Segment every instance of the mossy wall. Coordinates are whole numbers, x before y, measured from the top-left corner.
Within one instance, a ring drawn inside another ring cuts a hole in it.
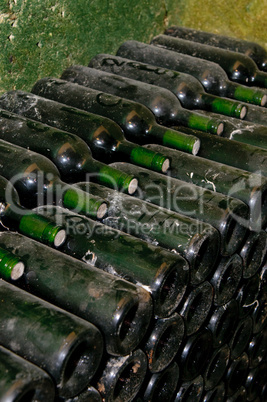
[[[37,79],[46,76],[59,76],[64,68],[72,64],[88,64],[91,57],[100,52],[115,53],[118,47],[124,40],[133,39],[147,42],[155,35],[163,32],[166,27],[174,24],[178,24],[239,37],[257,41],[267,47],[266,29],[267,25],[267,0],[254,0],[250,1],[238,0],[125,0],[12,0],[6,1],[0,0],[0,38],[1,42],[0,63],[0,93],[13,89],[19,89],[30,90]]]

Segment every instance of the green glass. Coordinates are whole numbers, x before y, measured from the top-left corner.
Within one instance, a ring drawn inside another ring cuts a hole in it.
[[[205,44],[245,54],[254,60],[260,70],[267,72],[267,53],[266,49],[258,43],[249,41],[234,37],[225,36],[217,34],[210,32],[203,31],[185,27],[175,26],[171,26],[164,31],[164,34],[189,40],[196,42]]]
[[[93,68],[81,66],[71,66],[64,71],[61,77],[62,79],[74,82],[84,86],[99,90],[137,102],[142,104],[152,111],[158,123],[162,124],[166,126],[177,124],[181,124],[185,126],[206,131],[215,134],[220,134],[223,130],[223,125],[219,118],[204,118],[196,113],[183,108],[177,98],[172,92],[160,87],[110,73]]]
[[[261,174],[265,176],[267,175],[267,150],[259,147],[217,136],[190,129],[180,126],[176,129],[182,130],[199,138],[201,142],[201,146],[199,151],[198,156],[211,160],[225,164],[251,172]]]
[[[256,216],[263,214],[264,217],[267,213],[267,201],[266,197],[267,191],[267,180],[265,177],[223,164],[205,159],[200,157],[196,157],[176,150],[169,149],[160,145],[153,144],[145,146],[152,150],[165,153],[172,161],[172,167],[169,172],[170,176],[186,182],[194,184],[228,196],[234,197],[242,201],[248,205],[251,217],[250,220],[253,221]]]
[[[179,100],[182,106],[187,109],[203,109],[242,119],[246,116],[247,109],[246,105],[230,99],[220,97],[206,93],[202,85],[196,78],[191,75],[155,66],[116,56],[105,54],[97,54],[90,62],[90,66],[97,69],[151,84],[170,90]],[[265,101],[267,103],[267,94]]]
[[[55,387],[53,382],[46,372],[2,346],[0,346],[0,397],[2,401],[8,401],[12,402],[25,400],[26,401],[37,400],[40,402],[53,402],[55,397]]]
[[[16,280],[20,278],[23,275],[25,267],[24,263],[17,257],[11,253],[1,248],[0,249],[0,277],[7,280]]]
[[[247,85],[253,85],[265,88],[267,88],[267,73],[260,71],[254,61],[246,55],[233,51],[212,46],[201,43],[196,43],[192,41],[175,37],[164,35],[157,35],[151,42],[151,44],[172,50],[182,54],[193,56],[195,58],[205,59],[218,64],[225,70],[230,80]]]
[[[221,253],[232,254],[241,244],[245,234],[247,226],[255,226],[259,224],[258,220],[251,222],[248,218],[248,206],[236,198],[223,196],[224,195],[168,176],[166,177],[157,173],[142,168],[136,169],[135,166],[125,163],[115,163],[113,165],[125,172],[134,171],[138,177],[139,185],[139,191],[135,193],[135,197],[191,218],[197,219],[210,224],[218,230],[221,236]],[[98,194],[94,190],[93,194]]]
[[[67,208],[73,209],[78,212],[96,218],[102,218],[106,213],[107,209],[107,205],[100,197],[95,197],[61,181],[57,168],[51,161],[42,155],[28,150],[7,142],[0,139],[0,157],[1,161],[0,170],[0,174],[11,181],[18,193],[23,206],[27,208],[32,208],[45,203],[53,203],[64,206]],[[40,223],[36,222],[37,226]]]
[[[82,138],[92,150],[94,157],[105,162],[110,162],[116,160],[122,161],[124,160],[162,172],[167,170],[169,166],[169,162],[165,156],[160,154],[156,154],[126,140],[120,127],[113,121],[105,117],[90,113],[49,100],[30,93],[19,91],[13,91],[5,94],[0,100],[0,105],[5,109],[34,120],[50,125],[59,129],[68,131]],[[93,171],[93,169],[100,173],[100,178],[109,176],[114,179],[115,183],[121,181],[117,177],[118,172],[110,171],[108,166],[95,161],[89,160],[88,149],[87,147],[87,157],[83,148],[83,158],[88,160],[79,162],[86,165],[86,170]],[[72,159],[76,154],[67,141],[67,151],[70,147],[68,158]],[[81,152],[84,144],[76,138],[76,146],[80,147]],[[74,143],[73,137],[69,134],[68,139],[71,145]],[[47,142],[52,134],[46,131]],[[58,138],[57,131],[54,136],[54,143]],[[32,123],[33,129],[41,127]]]
[[[104,347],[103,340],[100,332],[94,325],[59,308],[19,288],[1,280],[0,285],[0,320],[1,326],[0,341],[2,345],[45,370],[53,379],[57,389],[57,394],[62,397],[73,397],[87,386],[99,367]]]
[[[88,321],[96,326],[101,332],[104,338],[106,351],[113,355],[125,355],[131,352],[140,342],[144,335],[149,324],[152,313],[152,301],[149,293],[141,287],[124,280],[85,263],[17,233],[11,232],[1,232],[0,237],[0,246],[25,261],[25,271],[22,279],[21,286],[25,287],[29,292]],[[101,342],[101,337],[97,336],[98,341]],[[54,346],[52,340],[48,345]],[[97,347],[94,352],[98,353]],[[49,330],[54,327],[50,325]],[[31,313],[34,314],[34,308]]]
[[[148,291],[152,296],[154,308],[154,314],[160,317],[166,316],[172,313],[181,301],[187,287],[189,276],[189,268],[187,263],[180,255],[172,253],[158,246],[139,239],[123,232],[69,211],[56,206],[43,206],[36,209],[39,214],[56,222],[65,225],[68,233],[68,238],[64,246],[59,250],[109,273],[117,276],[139,285]]]
[[[224,70],[216,63],[211,62],[207,60],[192,57],[185,54],[180,54],[174,51],[136,41],[125,41],[120,47],[117,52],[118,56],[138,61],[189,74],[193,76],[199,80],[207,92],[218,96],[237,99],[238,100],[246,102],[254,103],[258,105],[266,104],[266,91],[256,87],[248,87],[229,80]]]
[[[109,204],[109,210],[106,218],[102,220],[104,224],[131,234],[142,239],[181,254],[190,263],[190,282],[194,284],[200,283],[209,275],[213,268],[219,251],[220,246],[218,232],[212,226],[186,216],[180,213],[176,213],[146,202],[137,198],[126,195],[93,183],[78,183],[77,186],[84,191],[89,191],[104,198]]]
[[[4,177],[0,176],[0,221],[3,227],[12,230],[17,230],[21,233],[49,245],[57,247],[61,246],[66,241],[66,231],[63,225],[58,225],[51,221],[49,219],[37,214],[31,210],[28,210],[20,205],[20,200],[17,192],[10,182],[7,181]]]

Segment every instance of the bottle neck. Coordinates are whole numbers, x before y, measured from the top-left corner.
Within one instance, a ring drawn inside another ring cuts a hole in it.
[[[10,230],[15,229],[21,233],[36,240],[51,246],[58,247],[64,243],[66,239],[66,230],[62,225],[58,225],[51,221],[47,218],[42,216],[35,213],[31,210],[28,210],[19,205],[15,203],[11,205],[8,205],[2,218],[4,224],[8,226]]]
[[[152,151],[128,141],[122,141],[119,145],[118,150],[125,155],[127,155],[127,161],[133,164],[153,170],[160,172],[165,172],[164,173],[168,170],[170,163],[168,158],[164,155],[160,153]]]
[[[261,106],[265,106],[267,102],[267,96],[266,91],[259,89],[261,88],[256,88],[248,87],[244,85],[238,84],[234,82],[228,81],[227,84],[227,90],[225,96],[231,98],[241,101],[254,104]]]
[[[259,87],[267,88],[267,73],[259,71],[257,71],[254,76],[253,84],[256,86],[261,86]]]
[[[200,141],[196,136],[190,135],[174,130],[170,129],[166,127],[155,124],[151,128],[149,133],[153,139],[159,143],[168,147],[176,149],[196,155],[200,147]]]
[[[194,129],[218,135],[222,134],[224,128],[224,124],[223,123],[220,119],[216,118],[211,118],[208,116],[203,116],[195,112],[187,110],[188,109],[181,109],[178,116],[179,118],[179,123],[180,123],[192,129]],[[172,123],[174,124],[178,122],[177,121]]]
[[[1,278],[8,280],[16,280],[20,278],[23,275],[25,266],[23,262],[17,257],[12,253],[4,249],[0,248],[0,274]]]
[[[202,93],[201,95],[201,99],[202,103],[203,104],[205,109],[211,111],[215,113],[223,114],[224,115],[242,119],[244,118],[247,112],[247,107],[239,102],[229,99],[220,97],[206,93]]]

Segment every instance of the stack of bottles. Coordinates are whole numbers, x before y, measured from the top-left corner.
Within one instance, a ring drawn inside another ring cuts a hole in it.
[[[72,66],[66,69],[60,78],[46,77],[36,82],[31,92],[9,91],[0,97],[0,362],[0,402],[23,401],[59,402],[84,401],[204,401],[266,401],[267,343],[266,309],[267,191],[267,53],[257,44],[174,26],[152,40],[151,45],[130,40],[122,44],[116,55],[98,54],[90,61],[89,66]]]

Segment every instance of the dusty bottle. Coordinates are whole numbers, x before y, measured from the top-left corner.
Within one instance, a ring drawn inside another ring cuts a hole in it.
[[[221,383],[212,389],[212,390],[205,392],[204,393],[202,397],[202,401],[205,402],[215,402],[213,401],[220,402],[224,402],[225,400],[225,389],[224,384],[222,381]]]
[[[95,197],[61,181],[58,170],[54,164],[44,156],[7,142],[0,139],[0,155],[1,161],[0,170],[0,174],[10,181],[18,192],[22,205],[27,208],[32,208],[40,205],[56,203],[70,209],[74,209],[77,212],[96,218],[101,218],[106,214],[107,208],[107,204],[99,197]]]
[[[138,345],[145,333],[150,321],[152,306],[150,295],[142,287],[134,285],[126,281],[104,272],[92,266],[64,254],[17,233],[3,232],[0,236],[0,246],[8,251],[13,252],[27,263],[21,286],[25,287],[29,291],[60,307],[93,323],[100,329],[105,339],[106,350],[111,354],[118,355],[128,354]]]
[[[185,260],[178,255],[170,252],[158,246],[146,242],[116,229],[114,229],[103,224],[61,208],[52,206],[44,206],[37,209],[38,213],[56,222],[64,222],[68,232],[68,238],[64,245],[59,250],[92,265],[109,273],[120,277],[143,287],[151,294],[153,301],[153,310],[155,315],[162,317],[170,315],[176,308],[179,304],[186,290],[189,278],[189,267]]]
[[[147,362],[146,355],[139,348],[129,355],[117,357],[110,357],[106,360],[104,369],[98,376],[95,380],[96,382],[96,386],[104,401],[110,402],[131,401],[138,392],[145,377],[147,366]]]
[[[247,354],[244,352],[243,354],[236,359],[235,359],[231,361],[224,378],[225,380],[226,392],[227,396],[231,396],[240,389],[241,386],[244,385],[247,376],[248,370],[249,362]]]
[[[259,293],[257,299],[256,303],[254,303],[252,311],[250,314],[253,320],[253,334],[256,334],[260,332],[266,327],[267,319],[267,295],[266,290],[263,286],[263,284],[261,281],[261,285]]]
[[[143,63],[113,55],[103,54],[97,54],[90,62],[90,66],[98,69],[158,86],[170,90],[179,100],[182,106],[187,109],[202,109],[242,119],[245,117],[247,109],[246,105],[234,100],[223,98],[206,93],[202,85],[196,78],[191,75],[172,70],[166,69],[149,64]],[[266,99],[262,99],[262,103],[267,101],[267,93]]]
[[[36,83],[31,91],[48,99],[64,103],[91,113],[96,113],[111,119],[119,125],[128,139],[141,144],[149,143],[152,140],[160,143],[171,144],[179,149],[196,154],[199,148],[199,142],[192,136],[179,133],[157,124],[154,116],[152,112],[142,104],[95,89],[80,85],[76,85],[72,82],[50,78],[44,78]],[[142,147],[142,158],[144,159],[143,166],[145,166],[145,158],[152,159],[151,165],[154,170],[163,171],[167,170],[168,165],[167,161],[163,159],[163,155],[156,155],[153,161],[154,154],[146,153]],[[63,74],[68,75],[76,73],[76,69],[84,68],[88,67],[74,66]],[[66,127],[70,130],[81,136],[82,134],[81,129],[78,130],[71,127]],[[84,77],[79,75],[79,80]],[[46,104],[52,104],[51,102],[46,102]],[[124,146],[120,144],[121,149]],[[82,137],[86,140],[85,136]]]
[[[63,225],[59,225],[49,219],[38,214],[21,206],[18,194],[14,187],[4,177],[0,176],[0,222],[3,228],[11,230],[17,230],[21,233],[37,240],[43,243],[56,247],[62,246],[66,239],[66,231]]]
[[[255,273],[256,274],[264,261],[267,249],[267,236],[266,232],[262,230],[263,231],[255,232],[249,231],[245,239],[244,240],[244,244],[239,253],[242,258],[243,264],[243,278],[247,279],[252,277]]]
[[[9,401],[10,402],[28,401],[53,402],[55,395],[55,387],[53,382],[46,372],[7,349],[0,345],[0,398],[1,402]]]
[[[25,265],[23,261],[15,255],[13,253],[9,252],[2,248],[0,248],[0,278],[2,278],[8,281],[15,281],[22,277],[24,273]]]
[[[91,149],[95,158],[104,162],[118,160],[124,160],[162,172],[168,169],[169,163],[165,156],[150,152],[135,144],[126,140],[122,131],[118,125],[113,121],[104,117],[83,111],[55,102],[46,99],[30,93],[20,91],[15,92],[6,93],[0,101],[4,109],[8,109],[18,114],[40,122],[56,127],[60,130],[68,131],[82,138]],[[114,178],[114,182],[119,181],[116,176],[116,172],[111,170],[104,164],[92,159],[90,153],[84,143],[71,135],[61,133],[57,144],[58,130],[53,135],[53,128],[46,129],[40,124],[28,122],[27,118],[21,131],[25,130],[25,125],[32,127],[30,134],[47,141],[50,147],[51,136],[55,143],[49,154],[50,156],[54,151],[54,158],[58,152],[62,153],[66,152],[68,158],[78,157],[75,153],[75,148],[78,147],[78,151],[84,153],[83,158],[88,161],[81,161],[82,165],[86,163],[86,171],[99,173],[99,180],[103,176],[109,175]],[[3,112],[4,116],[13,120],[15,123],[9,122],[9,127],[15,124],[16,119],[13,115]],[[68,162],[65,162],[64,168],[71,168],[66,166]],[[75,170],[82,169],[75,165]],[[60,139],[65,142],[60,144]],[[30,132],[29,127],[25,131]],[[42,148],[39,140],[39,147]],[[4,129],[8,132],[8,128]]]
[[[212,337],[211,332],[207,329],[203,329],[188,337],[187,337],[182,345],[182,351],[181,348],[177,355],[177,362],[179,366],[180,370],[180,377],[182,381],[188,381],[192,380],[202,373],[211,355],[213,350],[212,345]]]
[[[0,344],[48,372],[55,382],[58,394],[65,397],[71,397],[82,391],[92,378],[97,370],[101,360],[103,348],[103,343],[101,333],[94,325],[52,305],[0,279],[1,309],[0,319],[1,325]]]
[[[204,387],[206,391],[214,388],[220,382],[223,377],[229,363],[230,357],[231,352],[229,346],[226,344],[221,347],[216,349],[215,349],[209,360],[203,373],[204,383]]]
[[[239,304],[239,317],[242,318],[246,317],[252,313],[255,307],[258,303],[258,299],[260,290],[261,282],[260,274],[256,273],[253,277],[246,279],[243,278],[237,290],[235,297]]]
[[[266,361],[261,363],[255,368],[250,370],[249,370],[245,384],[245,386],[247,393],[247,401],[253,401],[257,400],[260,396],[262,392],[264,386],[266,386],[266,379],[267,365]],[[263,401],[265,400],[263,399],[259,399]]]
[[[123,43],[117,51],[118,56],[131,59],[169,69],[190,74],[199,80],[207,92],[218,96],[236,99],[241,101],[255,103],[259,105],[266,100],[266,91],[259,88],[254,88],[239,84],[229,80],[227,75],[223,69],[216,63],[206,60],[193,57],[188,55],[182,54],[156,46],[145,44],[141,42],[131,40]]]
[[[249,359],[249,366],[250,368],[254,368],[260,363],[261,363],[266,355],[267,333],[267,327],[260,332],[252,337],[249,343],[246,351],[248,355]]]
[[[225,138],[194,130],[179,126],[177,129],[193,134],[201,140],[201,146],[198,153],[198,156],[232,166],[255,173],[258,173],[267,176],[267,150],[263,149],[259,147],[243,143]]]
[[[201,43],[196,43],[192,41],[176,37],[172,37],[165,35],[158,35],[150,42],[154,45],[173,50],[182,54],[190,55],[196,58],[204,59],[220,65],[227,74],[230,80],[250,86],[252,85],[267,88],[267,73],[260,71],[254,61],[247,56],[237,52],[208,45]]]
[[[256,221],[247,221],[247,206],[243,202],[232,197],[227,197],[219,193],[167,176],[167,177],[143,168],[136,169],[135,166],[125,163],[114,163],[113,166],[129,174],[130,172],[138,178],[139,188],[134,196],[150,202],[159,206],[212,225],[218,230],[221,236],[221,252],[224,254],[232,254],[239,246],[245,234],[246,230],[245,226],[251,225],[258,226],[261,221],[259,216]]]
[[[267,53],[263,46],[255,42],[248,41],[243,39],[229,36],[225,36],[209,32],[198,30],[193,29],[185,27],[176,26],[172,26],[165,30],[164,34],[189,40],[202,43],[213,46],[233,51],[244,54],[252,58],[257,65],[259,69],[267,72]]]
[[[94,402],[101,402],[102,400],[102,399],[99,393],[94,387],[91,386],[78,395],[72,398],[67,398],[69,399],[63,398],[65,399],[60,399],[56,402],[61,402],[59,401],[66,402],[89,402],[87,401]]]
[[[85,142],[76,135],[53,128],[4,110],[0,110],[0,123],[1,133],[0,138],[4,140],[41,154],[50,159],[58,168],[63,179],[68,182],[78,181],[86,178],[87,174],[93,180],[116,189],[122,189],[131,193],[135,191],[137,186],[136,179],[130,176],[124,175],[108,166],[92,158],[91,151]]]
[[[261,215],[261,209],[265,207],[264,194],[267,190],[267,179],[261,176],[223,164],[205,159],[206,158],[197,157],[175,150],[169,149],[160,145],[150,144],[145,147],[156,152],[162,152],[171,159],[172,165],[169,171],[170,176],[223,194],[232,196],[242,201],[248,205],[251,214]],[[250,220],[254,220],[253,215]]]
[[[247,394],[246,390],[244,386],[240,386],[238,390],[233,394],[225,399],[226,401],[227,402],[247,402]]]
[[[105,161],[107,157],[112,158],[114,153],[118,152],[118,148],[124,154],[132,156],[133,162],[143,164],[149,167],[153,166],[160,170],[165,169],[166,165],[164,156],[151,154],[146,151],[142,148],[132,144],[125,140],[122,130],[114,121],[105,117],[83,111],[63,104],[57,103],[42,97],[29,93],[21,91],[13,91],[2,96],[0,100],[0,104],[5,109],[22,115],[31,119],[40,120],[44,123],[54,125],[58,128],[70,131],[75,134],[79,135],[88,142],[95,157],[99,158],[103,157]],[[199,148],[199,141],[194,136],[186,135],[164,127],[157,125],[150,119],[151,127],[153,124],[153,138],[166,145],[171,144],[179,149],[196,154]],[[152,127],[146,133],[147,126],[146,122],[144,132],[142,123],[142,133],[144,137],[140,136],[139,142],[146,141],[148,135],[149,141],[152,136]],[[95,121],[93,127],[91,139],[88,133],[88,127]],[[35,109],[31,102],[35,99]],[[37,102],[39,111],[37,114]],[[43,110],[40,116],[40,108]]]
[[[213,339],[213,347],[216,348],[220,347],[228,342],[233,334],[237,324],[238,320],[238,304],[235,299],[231,299],[227,304],[220,306],[214,306],[211,310],[209,320],[208,318],[207,328],[211,331]]]
[[[186,331],[186,335],[189,336],[196,333],[201,328],[207,317],[212,306],[213,300],[213,290],[212,285],[206,281],[195,287],[192,290],[189,286],[184,298],[184,302],[182,306],[179,310],[179,314],[184,318],[184,320]]]
[[[223,125],[219,119],[200,116],[197,112],[193,112],[182,107],[177,97],[170,91],[160,87],[110,73],[93,68],[81,66],[72,66],[65,70],[60,78],[70,81],[115,95],[143,104],[153,113],[158,123],[168,126],[178,124],[208,132],[215,134],[221,134],[223,131]]]
[[[140,394],[141,399],[145,402],[154,401],[163,401],[172,400],[173,395],[174,396],[179,376],[179,369],[177,364],[174,362],[169,365],[169,366],[159,373],[151,374],[148,373],[145,379],[141,389]]]
[[[180,382],[178,383],[176,396],[174,400],[174,402],[189,402],[192,400],[199,402],[201,399],[204,390],[204,386],[203,377],[200,375],[190,381]]]
[[[185,331],[184,328],[184,323],[182,318],[179,314],[175,313],[168,317],[152,320],[150,325],[150,329],[145,337],[140,346],[147,356],[148,362],[148,368],[150,372],[155,373],[162,371],[171,363],[177,353],[184,336]]]
[[[150,243],[156,244],[180,254],[190,263],[190,283],[195,284],[202,282],[210,273],[215,263],[220,248],[218,232],[212,226],[175,212],[127,195],[92,183],[77,183],[77,187],[85,191],[89,191],[104,198],[109,204],[109,208],[107,216],[101,221],[107,225],[138,237]]]
[[[225,304],[231,300],[237,290],[242,277],[242,261],[241,257],[237,254],[233,254],[232,256],[226,257],[222,257],[219,261],[216,269],[210,279],[210,283],[212,284],[214,291],[214,302],[215,306],[220,306]]]
[[[239,357],[246,349],[249,343],[252,333],[253,323],[252,318],[248,316],[248,317],[239,320],[239,321],[234,332],[232,337],[228,344],[231,350],[231,359],[235,359]]]

